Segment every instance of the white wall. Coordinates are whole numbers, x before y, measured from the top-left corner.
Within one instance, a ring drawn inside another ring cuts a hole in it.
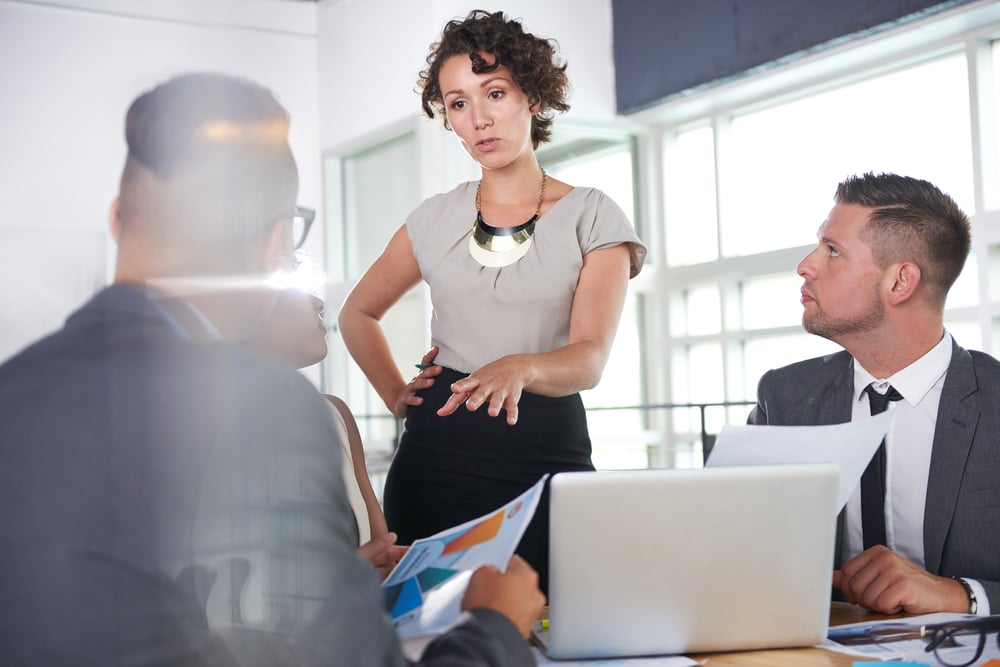
[[[265,0],[51,0],[47,2],[0,1],[0,361],[39,336],[58,327],[67,314],[110,279],[115,248],[107,231],[107,207],[116,193],[125,154],[123,123],[127,106],[136,95],[178,73],[194,70],[212,70],[247,76],[274,90],[292,116],[291,142],[301,171],[301,203],[316,206],[321,201],[316,58],[316,8],[313,4]],[[322,247],[320,233],[309,244]]]
[[[123,120],[127,106],[136,95],[175,74],[193,70],[214,70],[247,76],[274,90],[292,115],[292,143],[301,171],[300,202],[322,208],[320,152],[362,143],[406,124],[421,127],[422,191],[435,191],[474,173],[472,164],[437,120],[422,122],[418,96],[414,91],[417,74],[445,22],[479,6],[462,0],[321,0],[318,4],[277,0],[0,0],[0,361],[61,323],[65,317],[111,278],[115,249],[107,230],[107,207],[115,194],[124,157]],[[502,9],[536,34],[557,39],[572,82],[571,110],[561,121],[600,122],[615,118],[610,0],[508,0]],[[323,229],[314,229],[306,249],[322,257]]]
[[[615,117],[611,0],[507,0],[495,8],[464,0],[321,0],[319,7],[320,139],[325,148],[354,144],[357,140],[421,115],[419,95],[414,91],[419,71],[425,68],[427,52],[449,19],[464,17],[471,9],[503,10],[508,16],[520,19],[527,32],[557,40],[561,56],[568,62],[567,72],[572,86],[571,109],[563,118],[583,122],[607,121]]]

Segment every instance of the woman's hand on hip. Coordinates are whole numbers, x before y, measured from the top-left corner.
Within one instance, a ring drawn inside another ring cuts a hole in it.
[[[416,365],[419,371],[403,388],[399,393],[393,407],[393,412],[395,416],[401,419],[406,417],[409,406],[421,405],[424,399],[416,394],[419,391],[433,386],[435,379],[442,371],[442,367],[433,363],[439,350],[435,345],[422,357],[420,363]]]

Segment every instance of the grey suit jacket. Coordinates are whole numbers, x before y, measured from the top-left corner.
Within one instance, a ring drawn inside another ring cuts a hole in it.
[[[301,375],[230,344],[193,342],[159,305],[136,288],[115,284],[70,317],[64,328],[0,365],[0,651],[4,664],[49,666],[184,665],[330,665],[383,667],[407,664],[393,630],[382,610],[380,586],[374,571],[355,555],[356,527],[342,482],[340,449],[326,403]],[[490,610],[478,610],[463,625],[429,646],[424,665],[534,665],[524,639],[508,619]]]
[[[993,613],[1000,612],[1000,362],[984,353],[964,350],[956,342],[942,391],[933,442],[923,526],[926,569],[933,574],[966,577],[980,581],[986,590]],[[812,359],[767,372],[759,381],[757,403],[747,421],[752,424],[801,425],[835,424],[850,421],[852,416],[853,359],[845,350],[825,357]]]

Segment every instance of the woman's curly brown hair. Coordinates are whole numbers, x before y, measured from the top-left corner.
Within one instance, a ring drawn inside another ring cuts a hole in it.
[[[555,61],[556,46],[554,41],[525,33],[519,21],[507,19],[502,12],[489,13],[483,10],[474,10],[463,20],[454,19],[445,25],[440,41],[433,44],[427,58],[428,68],[419,74],[418,89],[422,91],[422,107],[428,118],[434,118],[436,113],[441,115],[446,128],[450,129],[444,107],[442,92],[439,85],[439,73],[444,62],[455,55],[469,55],[472,61],[472,71],[477,74],[493,71],[500,65],[507,67],[519,87],[523,90],[532,106],[537,105],[541,110],[532,119],[531,139],[535,148],[550,140],[554,111],[566,112],[570,107],[566,100],[569,87],[565,64]],[[480,53],[494,55],[494,63],[487,63]]]

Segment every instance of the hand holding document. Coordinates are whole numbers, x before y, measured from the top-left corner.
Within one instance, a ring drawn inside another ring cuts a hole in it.
[[[800,463],[836,463],[840,469],[837,511],[842,509],[858,484],[861,476],[889,428],[893,412],[885,412],[868,418],[835,425],[810,426],[726,425],[721,431],[706,463],[705,467]]]
[[[462,599],[472,573],[477,568],[484,565],[492,565],[503,571],[534,514],[548,475],[544,475],[534,486],[502,507],[481,517],[423,539],[415,541],[383,583],[384,603],[399,637],[403,639],[438,634],[448,629],[460,618]]]

